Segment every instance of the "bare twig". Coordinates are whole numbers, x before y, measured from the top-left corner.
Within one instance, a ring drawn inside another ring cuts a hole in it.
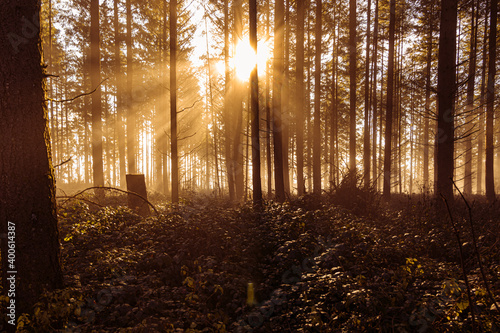
[[[107,80],[109,79],[107,78],[106,78],[99,83],[95,89],[90,92],[80,94],[72,98],[63,100],[56,100],[51,98],[47,98],[46,101],[50,101],[59,103],[70,102],[82,97],[90,95],[96,91],[100,86],[103,83]]]
[[[63,161],[53,167],[55,168],[59,167],[71,161],[72,159],[72,157],[68,158],[67,160]]]
[[[177,111],[178,114],[183,112],[194,107],[197,103],[203,100],[203,98],[198,98],[191,106],[180,109],[182,110]]]
[[[472,319],[472,332],[476,332],[475,324],[474,305],[469,284],[464,262],[463,250],[459,231],[454,222],[452,214],[448,203],[445,197],[441,194],[440,194],[446,206],[452,227],[453,227],[454,233],[457,239],[458,245],[459,246],[460,262],[462,271],[466,286],[469,303],[469,307]]]
[[[498,311],[500,311],[500,308],[495,299],[491,290],[483,267],[481,257],[477,245],[474,226],[473,225],[472,214],[472,210],[468,202],[465,198],[463,194],[452,179],[451,180],[455,188],[456,188],[467,207],[469,215],[469,221],[471,232],[473,246],[475,251],[480,270],[488,295]]]

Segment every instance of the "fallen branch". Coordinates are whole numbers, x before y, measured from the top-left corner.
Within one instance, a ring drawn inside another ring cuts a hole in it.
[[[119,188],[100,186],[94,186],[85,189],[79,192],[72,196],[66,196],[56,197],[59,198],[64,198],[68,199],[66,200],[61,204],[65,204],[68,200],[75,199],[79,200],[81,199],[77,198],[79,196],[87,191],[96,189],[112,191],[116,191],[137,196],[150,206],[154,211],[157,216],[159,216],[159,213],[155,206],[152,203],[142,196],[134,192],[129,191],[120,189]]]

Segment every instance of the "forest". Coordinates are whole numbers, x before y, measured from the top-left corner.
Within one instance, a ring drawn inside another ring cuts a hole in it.
[[[147,2],[135,0],[1,0],[0,7],[0,233],[1,257],[0,332],[500,332],[500,144],[498,56],[498,0],[156,0]]]

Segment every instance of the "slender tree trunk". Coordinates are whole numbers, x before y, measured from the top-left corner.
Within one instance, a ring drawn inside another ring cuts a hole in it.
[[[364,117],[363,152],[363,158],[364,168],[363,172],[364,178],[364,186],[367,187],[370,185],[370,137],[369,119],[370,113],[370,72],[370,63],[369,59],[370,53],[370,40],[371,8],[371,0],[368,0],[367,21],[366,44],[365,67],[365,108]]]
[[[163,191],[164,195],[168,195],[170,192],[170,184],[169,161],[170,146],[166,130],[169,126],[169,116],[168,101],[166,89],[161,88],[161,102],[162,110],[160,119],[162,119],[161,124],[160,142],[162,149],[162,175]],[[163,0],[163,15],[162,19],[163,23],[162,40],[162,57],[161,61],[162,67],[161,82],[166,86],[167,56],[169,48],[169,44],[167,42],[167,27],[169,23],[167,19],[167,12],[169,12],[169,5],[166,0]]]
[[[304,101],[305,97],[304,84],[304,37],[305,15],[305,2],[308,0],[297,0],[297,32],[296,61],[296,118],[297,162],[297,187],[298,195],[301,196],[305,193],[304,168],[304,133],[302,129],[304,122]]]
[[[474,107],[474,87],[476,66],[477,28],[477,18],[475,23],[474,20],[476,16],[475,11],[475,1],[473,0],[472,7],[471,20],[470,50],[469,57],[469,63],[468,74],[467,91],[466,106],[465,110],[466,114],[466,128],[465,151],[464,194],[472,194],[472,158],[473,160],[472,147],[473,116],[472,114]]]
[[[9,303],[2,319],[8,321],[3,326],[4,330],[14,332],[18,317],[23,313],[32,313],[33,307],[41,294],[62,287],[63,281],[60,260],[60,254],[55,195],[54,172],[51,159],[50,136],[46,98],[46,74],[42,64],[42,46],[39,26],[30,19],[35,18],[37,22],[40,15],[40,2],[35,0],[26,0],[21,3],[6,1],[0,2],[0,36],[0,105],[0,206],[0,233],[4,234],[1,244],[3,296],[10,297]]]
[[[332,62],[332,85],[331,89],[332,99],[332,113],[331,117],[332,123],[330,128],[331,132],[330,151],[330,189],[334,188],[338,183],[339,172],[338,167],[338,112],[338,62],[338,27],[336,2],[335,4],[333,16],[334,24],[333,39]]]
[[[484,150],[485,110],[485,89],[486,75],[487,51],[488,29],[488,16],[486,13],[484,21],[484,29],[482,57],[482,62],[480,96],[480,113],[478,123],[479,121],[478,133],[479,131],[478,142],[478,150],[477,173],[477,194],[482,194],[483,190],[483,171],[484,163],[483,158]]]
[[[262,195],[260,171],[261,171],[260,158],[260,142],[259,135],[260,137],[259,114],[259,98],[257,66],[255,66],[251,73],[251,126],[252,148],[252,173],[253,195],[253,201],[254,207],[260,208],[262,203]],[[250,8],[249,12],[250,18],[250,43],[256,54],[257,54],[257,0],[250,0]]]
[[[136,131],[135,133],[136,125],[132,88],[133,90],[133,57],[132,34],[132,28],[131,23],[132,19],[131,0],[126,0],[126,7],[127,13],[126,17],[127,33],[126,37],[127,53],[127,120],[126,118],[127,126],[127,151],[128,173],[132,174],[137,172],[136,165]]]
[[[321,92],[321,56],[322,22],[322,0],[316,0],[316,15],[315,48],[315,90],[314,113],[313,160],[313,192],[317,195],[321,194],[321,144]]]
[[[242,135],[243,131],[243,97],[245,96],[243,84],[238,79],[233,80],[234,93],[231,98],[233,108],[232,112],[236,114],[235,120],[233,146],[233,167],[235,186],[235,199],[240,202],[243,198],[244,192],[243,151]],[[234,50],[238,42],[242,40],[243,36],[243,5],[242,0],[234,0],[233,8],[234,10]]]
[[[170,101],[171,123],[171,154],[172,166],[171,170],[172,178],[172,203],[178,203],[179,199],[179,169],[178,158],[177,135],[177,69],[177,1],[170,1]]]
[[[376,0],[375,9],[374,28],[373,47],[374,45],[373,60],[373,70],[372,94],[373,102],[372,100],[373,116],[373,138],[372,149],[373,153],[372,162],[372,167],[373,171],[372,176],[375,188],[376,187],[377,177],[378,179],[377,168],[377,129],[377,116],[378,118],[377,109],[378,105],[377,98],[377,76],[378,68],[377,64],[378,52],[378,26],[379,22],[378,18],[379,8],[379,2],[380,1]]]
[[[266,113],[266,155],[267,177],[267,195],[268,199],[272,199],[272,166],[271,149],[272,145],[271,140],[271,132],[272,128],[271,109],[270,86],[270,78],[269,62],[266,62],[266,68],[267,72],[266,77],[266,103],[265,107]],[[266,35],[269,36],[270,34],[270,4],[269,0],[266,4]]]
[[[356,170],[356,77],[357,57],[356,46],[357,48],[356,37],[356,30],[357,26],[356,17],[356,6],[357,8],[356,0],[350,0],[349,13],[349,66],[350,88],[350,101],[349,124],[349,168],[352,172]]]
[[[394,55],[395,47],[394,43],[395,35],[395,22],[396,18],[395,13],[395,0],[390,0],[390,12],[389,35],[388,65],[387,84],[387,97],[385,135],[384,164],[384,173],[383,194],[387,201],[391,194],[391,182],[392,142],[393,104],[394,100],[393,96],[394,92],[393,90],[394,82]]]
[[[284,58],[283,90],[282,99],[282,108],[283,112],[282,121],[283,134],[282,132],[283,141],[282,139],[283,151],[283,167],[284,189],[286,195],[290,196],[290,183],[289,160],[289,150],[290,122],[291,114],[289,100],[290,95],[289,94],[290,87],[289,82],[290,46],[290,15],[289,4],[290,0],[287,0],[284,8],[285,12],[285,22],[284,29],[285,27],[284,49],[285,53]]]
[[[431,115],[430,108],[431,100],[430,102],[431,86],[431,67],[432,63],[433,41],[433,23],[432,19],[433,15],[433,10],[431,10],[429,20],[429,26],[428,39],[426,59],[425,83],[424,120],[423,147],[423,187],[424,193],[429,190],[429,136],[430,128],[429,124]],[[434,9],[433,5],[431,8]]]
[[[101,81],[100,66],[100,46],[99,11],[99,0],[92,0],[90,4],[91,24],[90,34],[91,54],[90,58],[91,84],[92,87],[99,87],[92,95],[92,154],[93,176],[94,186],[104,186],[103,163],[103,151],[102,128],[101,90],[100,81]],[[96,194],[100,197],[104,196],[104,192],[100,191]]]
[[[121,76],[122,70],[121,66],[120,45],[121,42],[118,13],[118,0],[114,0],[114,41],[115,45],[114,51],[115,71],[116,97],[116,127],[118,146],[119,172],[120,185],[121,187],[125,186],[126,182],[125,176],[126,172],[125,163],[126,159],[125,150],[125,135],[123,117],[123,112],[124,108],[123,103],[123,88]]]
[[[438,72],[438,129],[436,137],[437,147],[437,191],[436,195],[442,195],[449,201],[453,200],[453,189],[452,185],[454,158],[454,105],[456,86],[456,38],[457,16],[457,2],[454,0],[442,0],[441,5],[441,19],[439,45]]]
[[[486,197],[489,202],[493,202],[495,199],[494,176],[494,167],[493,160],[494,156],[493,137],[494,108],[495,90],[496,58],[497,6],[497,0],[491,0],[490,9],[490,21],[489,44],[489,51],[488,74],[486,97],[487,106],[486,115],[486,154],[485,175]]]
[[[225,73],[225,84],[224,107],[225,129],[225,148],[227,176],[230,200],[235,201],[235,190],[234,169],[234,165],[231,150],[232,145],[231,130],[233,126],[230,104],[229,92],[230,88],[230,78],[229,55],[229,9],[228,0],[224,0],[224,51]]]
[[[282,128],[282,105],[281,101],[282,95],[283,73],[283,53],[284,31],[284,5],[283,0],[277,0],[275,6],[275,18],[274,61],[273,92],[273,130],[275,169],[275,177],[276,199],[279,203],[285,200],[283,167],[283,148],[282,141],[283,137]]]

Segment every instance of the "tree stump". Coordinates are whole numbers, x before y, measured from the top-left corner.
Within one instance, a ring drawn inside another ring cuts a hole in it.
[[[135,193],[136,195],[129,193],[128,196],[128,207],[131,209],[136,211],[139,215],[144,216],[148,216],[150,212],[148,203],[144,200],[147,200],[147,194],[144,174],[126,174],[127,191]]]

